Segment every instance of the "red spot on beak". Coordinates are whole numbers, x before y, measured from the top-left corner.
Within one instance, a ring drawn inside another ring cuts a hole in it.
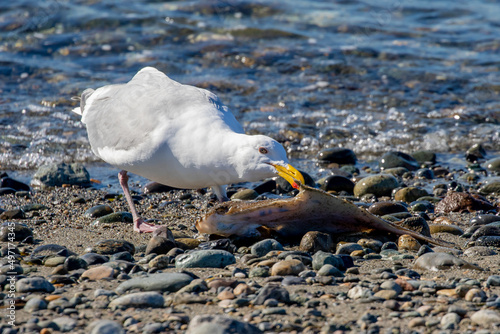
[[[295,182],[293,182],[292,187],[296,189],[299,189],[299,185]]]

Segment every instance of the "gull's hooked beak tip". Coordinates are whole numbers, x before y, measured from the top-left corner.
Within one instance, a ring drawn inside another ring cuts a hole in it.
[[[272,166],[276,168],[277,172],[278,175],[282,177],[286,180],[291,184],[293,188],[298,189],[300,188],[300,184],[304,184],[305,183],[303,175],[296,169],[292,166],[289,164],[284,165],[284,166],[276,164],[272,164]]]

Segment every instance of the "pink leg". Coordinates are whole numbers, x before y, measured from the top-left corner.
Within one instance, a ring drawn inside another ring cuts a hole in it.
[[[155,231],[159,227],[157,226],[145,223],[142,218],[138,214],[129,191],[128,182],[128,178],[127,171],[123,170],[119,172],[118,177],[121,186],[124,192],[124,194],[130,208],[134,223],[134,228],[133,226],[134,231],[141,233],[150,233]]]

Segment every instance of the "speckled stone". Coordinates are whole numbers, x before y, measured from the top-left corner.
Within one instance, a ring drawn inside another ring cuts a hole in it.
[[[421,245],[414,237],[404,234],[406,235],[401,235],[398,239],[398,249],[400,250],[404,250],[417,251],[420,249]]]
[[[180,255],[175,258],[175,268],[223,268],[228,265],[233,264],[236,262],[234,255],[226,251],[222,250],[199,250]]]
[[[313,253],[320,250],[323,251],[330,251],[333,246],[332,238],[331,238],[330,234],[316,231],[309,231],[301,239],[299,248],[301,251]]]
[[[125,251],[129,252],[131,254],[135,254],[135,248],[133,244],[125,240],[113,239],[106,239],[108,240],[103,240],[96,243],[91,249],[92,252],[103,255],[112,254]]]

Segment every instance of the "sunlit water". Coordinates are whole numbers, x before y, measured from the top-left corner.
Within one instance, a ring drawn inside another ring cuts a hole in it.
[[[290,155],[299,165],[313,173],[315,156],[321,148],[336,146],[351,147],[363,161],[370,161],[390,150],[410,152],[427,149],[444,155],[460,157],[473,144],[481,142],[491,156],[499,155],[500,147],[500,3],[496,1],[205,1],[144,1],[52,0],[0,1],[0,170],[32,170],[42,164],[56,161],[83,162],[99,174],[104,167],[92,167],[100,160],[91,153],[85,130],[78,117],[69,111],[76,105],[71,99],[87,88],[128,81],[142,66],[155,66],[176,80],[209,89],[219,95],[249,132],[269,135],[284,143]]]

